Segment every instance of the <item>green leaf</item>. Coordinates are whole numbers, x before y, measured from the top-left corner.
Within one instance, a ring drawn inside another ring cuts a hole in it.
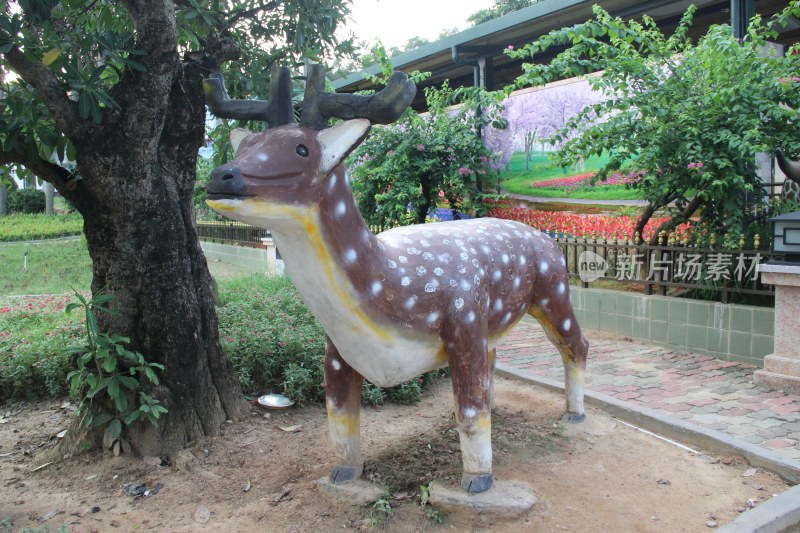
[[[109,425],[109,429],[111,437],[116,440],[120,437],[121,433],[122,426],[121,422],[119,418],[114,418]]]
[[[43,65],[49,65],[53,63],[61,54],[61,50],[57,48],[53,48],[43,55],[42,60]]]
[[[103,368],[106,372],[111,373],[115,371],[117,367],[117,361],[115,357],[109,356],[104,360],[103,364]]]
[[[135,410],[130,413],[124,418],[124,422],[126,426],[128,426],[134,422],[139,418],[141,414],[139,410]]]
[[[120,389],[119,385],[118,378],[110,378],[108,385],[108,393],[109,397],[115,400],[121,396],[125,396],[120,393]]]
[[[107,423],[114,418],[110,413],[102,413],[95,418],[92,422],[92,425],[96,427],[102,426]]]

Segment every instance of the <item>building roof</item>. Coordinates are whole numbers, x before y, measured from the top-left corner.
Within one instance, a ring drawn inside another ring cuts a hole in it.
[[[407,72],[416,71],[431,72],[431,78],[419,84],[420,86],[439,85],[446,79],[455,87],[474,84],[475,62],[481,58],[487,59],[490,65],[486,88],[499,89],[512,82],[521,72],[521,61],[509,58],[502,52],[510,45],[518,48],[553,30],[581,23],[591,19],[593,5],[598,4],[614,16],[625,18],[639,18],[646,14],[653,18],[665,33],[670,34],[677,26],[683,14],[692,3],[698,6],[690,36],[695,39],[705,34],[711,24],[730,24],[732,3],[747,3],[755,5],[755,12],[770,16],[784,9],[789,3],[784,0],[649,0],[634,2],[626,0],[544,0],[531,6],[476,26],[422,47],[393,57],[392,62],[396,69]],[[373,84],[360,72],[334,82],[333,86],[339,92],[352,92],[374,88]],[[794,21],[794,25],[782,31],[777,41],[781,44],[789,44],[800,41],[800,21]],[[424,106],[424,99],[420,90],[413,106],[418,109]],[[555,53],[542,54],[537,60],[548,61]],[[368,73],[377,74],[379,69],[375,66],[365,69]]]

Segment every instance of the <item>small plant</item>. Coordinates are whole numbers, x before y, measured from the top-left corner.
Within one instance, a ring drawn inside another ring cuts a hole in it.
[[[44,213],[46,205],[45,194],[43,191],[33,188],[26,188],[24,189],[13,190],[8,193],[7,205],[9,213],[25,213],[29,214],[38,213]]]
[[[426,514],[427,518],[437,524],[442,524],[445,522],[447,514],[445,511],[437,510],[430,505],[430,485],[420,485],[420,504],[424,507],[426,507]]]
[[[114,300],[114,295],[101,293],[87,300],[82,294],[74,292],[80,303],[73,302],[67,305],[65,312],[69,314],[72,310],[82,308],[85,314],[85,344],[69,346],[65,352],[72,355],[78,368],[67,375],[72,398],[81,398],[79,413],[83,415],[79,424],[87,427],[104,427],[103,446],[118,455],[121,449],[126,452],[130,452],[130,445],[122,436],[123,427],[129,426],[138,420],[145,420],[155,425],[161,414],[168,412],[158,401],[141,390],[143,378],[156,385],[160,382],[155,370],[164,370],[163,365],[147,362],[142,354],[128,350],[125,345],[130,343],[130,338],[100,332],[95,311],[112,312],[103,305]]]
[[[383,495],[373,503],[369,516],[371,523],[371,525],[384,527],[389,519],[394,515],[395,511],[391,504],[391,498],[387,489],[384,489]]]

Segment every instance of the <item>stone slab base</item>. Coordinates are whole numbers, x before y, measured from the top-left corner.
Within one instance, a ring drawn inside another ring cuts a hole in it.
[[[778,374],[784,374],[789,376],[800,377],[800,359],[791,357],[785,357],[776,354],[765,356],[763,369],[766,371]]]
[[[777,373],[766,370],[757,370],[754,374],[754,383],[757,385],[792,393],[800,394],[800,377]]]
[[[330,502],[336,504],[340,504],[344,503],[356,506],[365,506],[379,499],[383,494],[383,490],[379,487],[362,479],[359,479],[339,484],[332,483],[327,475],[317,481],[317,486],[321,494]]]
[[[459,487],[448,487],[435,482],[430,483],[430,504],[451,511],[468,511],[485,516],[491,515],[492,517],[512,519],[517,518],[529,512],[537,501],[531,486],[524,482],[495,480],[492,488],[479,494],[469,494]]]

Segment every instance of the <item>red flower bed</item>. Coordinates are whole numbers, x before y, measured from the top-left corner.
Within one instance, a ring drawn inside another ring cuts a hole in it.
[[[520,221],[542,231],[583,238],[597,237],[619,239],[632,239],[637,218],[626,216],[613,217],[604,215],[591,215],[566,212],[538,211],[522,208],[494,207],[488,214],[492,217]],[[667,217],[651,218],[645,227],[642,239],[648,240],[660,225],[667,221]],[[690,224],[686,223],[679,226],[675,231],[681,241],[690,233]]]

